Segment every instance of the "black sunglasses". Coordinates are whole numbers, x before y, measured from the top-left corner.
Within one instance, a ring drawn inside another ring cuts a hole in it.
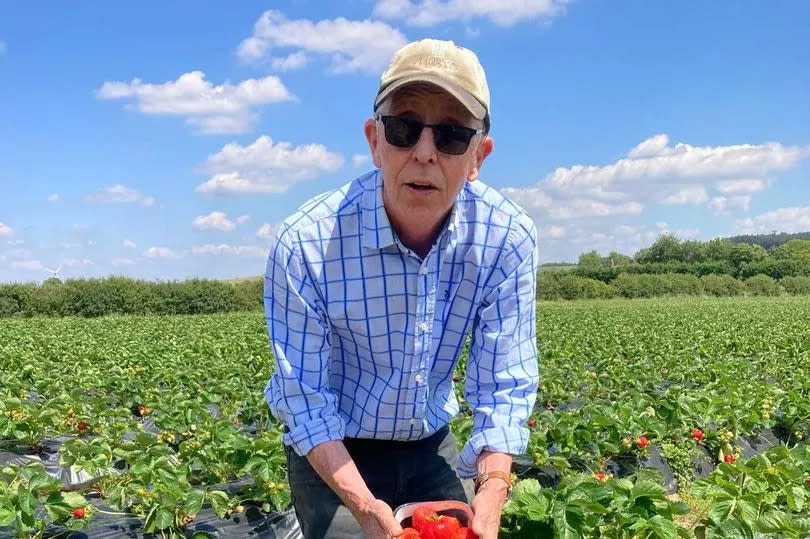
[[[443,153],[453,155],[462,155],[467,151],[472,137],[483,132],[483,129],[475,129],[468,127],[449,124],[426,124],[418,120],[398,116],[380,115],[376,118],[381,120],[384,126],[385,137],[388,143],[396,147],[405,148],[413,147],[418,141],[424,127],[433,128],[434,142],[437,150]]]

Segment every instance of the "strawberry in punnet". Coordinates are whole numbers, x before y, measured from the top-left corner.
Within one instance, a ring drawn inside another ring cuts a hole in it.
[[[637,442],[639,449],[643,449],[649,445],[650,443],[647,437],[645,436],[640,436]]]
[[[733,455],[729,454],[724,456],[724,462],[729,463],[734,463],[736,459],[737,458]]]
[[[72,517],[75,519],[83,519],[85,516],[85,512],[86,514],[85,508],[81,507],[77,508],[72,511]]]
[[[438,518],[438,514],[428,505],[423,505],[416,508],[411,518],[413,528],[420,533],[425,523],[430,519]]]
[[[702,430],[698,429],[694,429],[691,435],[692,438],[699,442],[703,440],[704,436],[704,434]]]

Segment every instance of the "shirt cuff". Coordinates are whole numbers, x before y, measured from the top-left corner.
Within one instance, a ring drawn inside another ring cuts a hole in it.
[[[459,456],[457,471],[460,478],[465,479],[475,478],[477,474],[477,458],[483,450],[518,455],[524,453],[527,449],[529,438],[529,430],[523,427],[515,426],[508,427],[498,427],[486,429],[473,434],[463,448]]]
[[[345,433],[345,423],[339,416],[330,416],[325,418],[317,418],[296,426],[288,432],[283,435],[283,442],[290,447],[300,456],[305,456],[316,446],[329,441],[343,440]]]

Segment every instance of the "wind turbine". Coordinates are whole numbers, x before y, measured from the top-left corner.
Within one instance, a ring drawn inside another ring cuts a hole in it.
[[[63,265],[61,265],[55,270],[54,270],[47,268],[43,268],[44,270],[49,272],[53,274],[53,277],[61,281],[59,277],[58,272],[62,269]]]

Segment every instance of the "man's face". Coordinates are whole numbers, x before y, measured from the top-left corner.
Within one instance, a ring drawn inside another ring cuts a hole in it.
[[[458,194],[466,181],[476,180],[481,164],[493,149],[492,139],[483,135],[475,135],[463,155],[452,155],[439,152],[435,146],[433,129],[424,128],[417,143],[409,148],[402,148],[389,144],[386,139],[382,122],[371,119],[366,122],[365,130],[375,165],[382,170],[383,178],[383,197],[386,210],[395,227],[433,227],[441,223],[451,209]],[[446,123],[482,129],[482,122],[476,119],[457,101],[449,94],[433,86],[413,84],[397,91],[380,108],[381,114],[407,117],[427,124]]]

